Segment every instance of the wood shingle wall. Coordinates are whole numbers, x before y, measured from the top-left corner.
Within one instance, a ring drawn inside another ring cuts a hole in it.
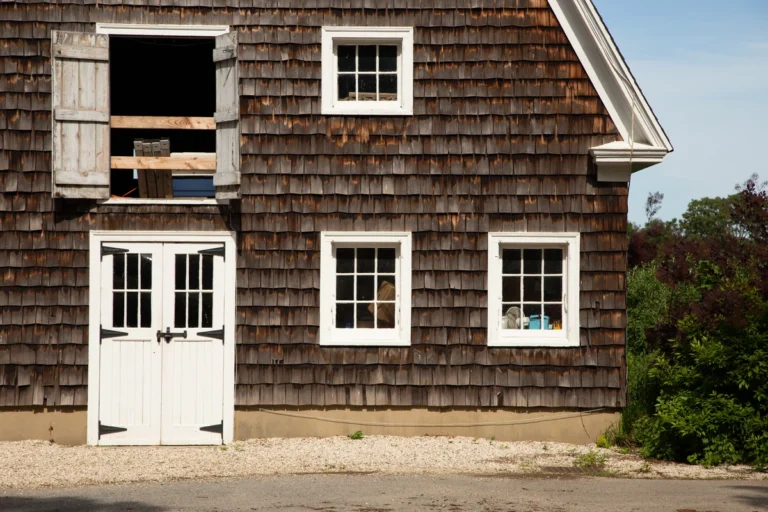
[[[0,406],[86,404],[88,308],[88,230],[97,229],[237,230],[238,234],[237,309],[237,405],[265,405],[617,407],[625,405],[625,294],[627,185],[596,183],[587,148],[620,139],[617,131],[545,0],[152,0],[52,3],[29,0],[0,7]],[[51,29],[93,31],[95,22],[229,24],[239,28],[242,138],[242,202],[231,207],[101,206],[92,203],[51,200]],[[581,348],[507,349],[486,347],[486,293],[487,235],[489,231],[581,231]],[[413,283],[412,348],[329,348],[317,346],[319,288],[319,232],[325,230],[413,231]],[[406,25],[415,27],[414,116],[389,118],[320,116],[320,27],[324,25]]]

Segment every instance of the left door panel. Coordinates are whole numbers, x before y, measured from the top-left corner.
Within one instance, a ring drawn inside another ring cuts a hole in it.
[[[162,370],[161,347],[157,337],[162,321],[162,244],[106,243],[102,245],[101,276],[101,324],[99,416],[99,445],[154,445],[160,443],[161,429],[161,374]]]

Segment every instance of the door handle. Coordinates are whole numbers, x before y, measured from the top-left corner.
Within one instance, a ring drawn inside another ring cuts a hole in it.
[[[187,339],[187,330],[180,332],[171,332],[169,326],[164,333],[161,329],[157,331],[157,341],[160,342],[161,338],[165,339],[166,343],[170,343],[171,339],[178,337]]]

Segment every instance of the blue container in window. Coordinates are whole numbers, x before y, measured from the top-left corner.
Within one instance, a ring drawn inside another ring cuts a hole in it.
[[[529,330],[538,330],[542,329],[541,324],[541,315],[531,315],[529,322]],[[547,315],[543,315],[543,319],[544,325],[543,329],[547,330],[550,329],[549,321],[549,317]]]

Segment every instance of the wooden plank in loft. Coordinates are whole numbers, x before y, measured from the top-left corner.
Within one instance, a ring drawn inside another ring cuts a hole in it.
[[[147,175],[149,171],[145,170],[137,170],[137,174],[139,193],[139,198],[145,198],[150,197],[148,194],[148,179]],[[139,157],[144,156],[143,147],[143,141],[140,139],[135,139],[134,142],[134,156]]]
[[[181,157],[131,157],[115,156],[111,157],[111,169],[158,169],[181,170],[216,170],[216,155],[209,156]]]
[[[216,124],[213,117],[180,117],[158,116],[112,116],[110,126],[117,129],[171,129],[208,130],[215,130]]]
[[[156,172],[157,181],[158,197],[167,198],[173,198],[172,177],[172,170],[164,169],[158,169]],[[153,156],[170,157],[170,142],[168,138],[157,141],[153,141]]]

